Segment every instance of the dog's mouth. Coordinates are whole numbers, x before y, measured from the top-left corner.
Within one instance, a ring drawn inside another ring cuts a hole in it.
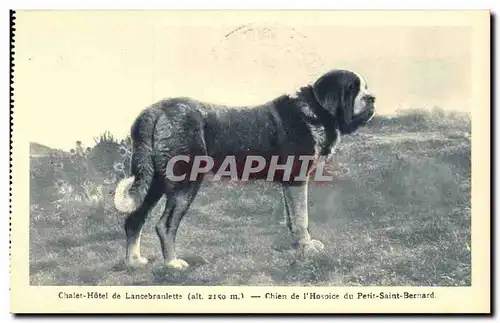
[[[368,123],[369,122],[374,118],[376,114],[376,110],[375,110],[374,106],[371,106],[368,111],[369,112],[369,116],[365,123]]]
[[[361,122],[359,123],[364,124],[365,124],[371,121],[374,117],[376,113],[375,107],[374,104],[370,103],[371,104],[368,104],[364,112],[360,115],[358,117]]]
[[[363,100],[365,104],[365,117],[364,115],[365,122],[363,123],[367,123],[372,120],[376,113],[375,104],[375,96],[371,94],[370,94],[363,97]]]
[[[342,134],[349,134],[353,133],[357,129],[366,125],[375,115],[375,109],[373,105],[369,105],[362,113],[354,117],[349,124],[340,127],[340,130]]]

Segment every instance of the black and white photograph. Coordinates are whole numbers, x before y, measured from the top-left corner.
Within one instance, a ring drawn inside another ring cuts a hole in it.
[[[226,294],[233,301],[251,298],[278,299],[291,297],[271,288],[311,288],[311,293],[298,289],[301,299],[315,299],[314,288],[329,288],[315,292],[323,299],[344,298],[352,286],[354,299],[408,300],[418,303],[443,301],[438,288],[446,286],[448,295],[479,286],[487,289],[488,277],[489,213],[473,211],[473,206],[489,210],[489,174],[475,174],[489,169],[489,145],[478,147],[489,140],[489,120],[472,127],[474,112],[489,119],[489,51],[478,51],[478,44],[489,44],[489,11],[428,13],[390,12],[383,13],[295,12],[41,11],[12,11],[15,51],[13,62],[14,148],[12,165],[22,165],[12,174],[22,176],[23,189],[13,190],[13,200],[26,198],[25,206],[13,211],[12,217],[23,217],[12,232],[26,231],[22,237],[12,239],[13,253],[23,253],[16,258],[26,276],[26,288],[55,288],[50,297],[61,300],[84,297],[95,288],[128,287],[121,297],[133,299],[149,292],[160,298],[172,288],[209,287],[267,287],[266,292]],[[476,268],[486,283],[472,278]],[[91,287],[80,295],[73,287]],[[481,190],[487,195],[472,202]],[[200,295],[200,300],[220,296]],[[407,288],[399,292],[389,288]]]

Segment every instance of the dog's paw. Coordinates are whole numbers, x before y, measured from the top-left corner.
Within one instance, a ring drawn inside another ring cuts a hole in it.
[[[166,267],[170,269],[182,270],[188,267],[189,265],[186,261],[177,258],[170,261],[166,264]]]
[[[324,249],[324,245],[321,241],[313,239],[310,241],[316,251],[318,251],[318,252],[323,250]]]
[[[297,250],[296,251],[298,260],[299,259],[304,259],[317,254],[321,252],[324,248],[324,244],[318,240],[311,239],[309,240],[305,240],[299,241]]]
[[[147,258],[140,256],[140,257],[136,257],[128,259],[126,262],[127,267],[131,267],[133,268],[138,267],[142,267],[149,263]]]

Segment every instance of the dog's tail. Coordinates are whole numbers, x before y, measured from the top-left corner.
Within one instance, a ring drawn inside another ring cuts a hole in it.
[[[138,209],[142,204],[146,195],[151,187],[155,174],[155,168],[153,156],[154,136],[157,121],[159,117],[160,111],[150,108],[143,111],[136,120],[131,129],[132,148],[131,170],[131,176],[124,179],[119,182],[115,190],[114,203],[115,207],[119,212],[130,213]]]

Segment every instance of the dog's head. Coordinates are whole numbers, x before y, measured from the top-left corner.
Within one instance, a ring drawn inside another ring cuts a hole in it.
[[[339,129],[342,134],[348,134],[353,132],[358,128],[371,120],[375,113],[375,97],[369,90],[365,79],[361,76],[353,72],[345,70],[334,70],[325,74],[316,81],[312,86],[315,97],[319,104],[338,120]]]

